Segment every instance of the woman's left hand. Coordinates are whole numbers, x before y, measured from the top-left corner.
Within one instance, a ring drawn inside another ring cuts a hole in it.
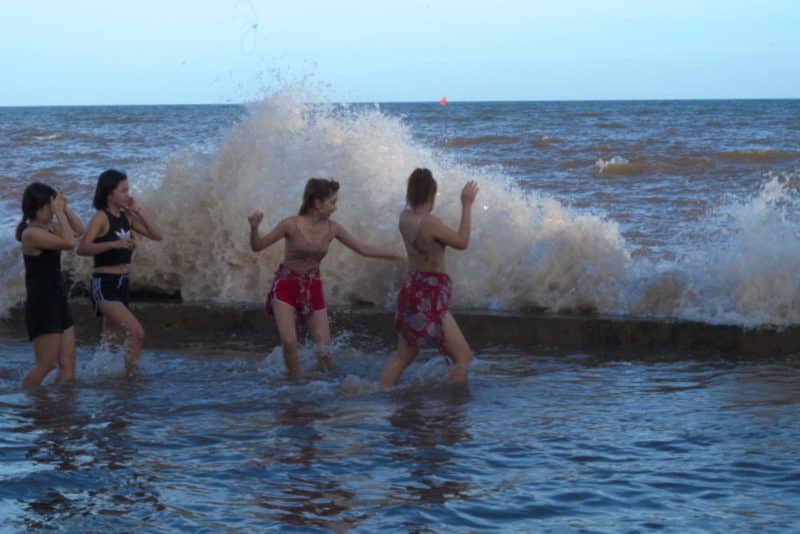
[[[141,211],[141,207],[137,203],[132,196],[129,205],[124,209],[130,217],[140,219],[142,218]]]

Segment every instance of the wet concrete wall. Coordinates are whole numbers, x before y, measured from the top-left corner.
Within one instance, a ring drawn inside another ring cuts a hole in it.
[[[471,345],[475,347],[545,347],[566,350],[679,353],[683,354],[706,353],[729,357],[744,356],[777,356],[800,351],[800,326],[781,329],[745,329],[735,326],[647,318],[585,315],[509,314],[455,310],[454,314]],[[274,346],[278,341],[274,323],[265,319],[262,307],[170,302],[133,302],[131,307],[147,331],[147,346],[153,348],[180,348],[190,344],[215,344],[221,347],[239,344]],[[348,330],[355,336],[392,346],[395,342],[392,311],[369,308],[330,309],[333,334]],[[76,299],[71,302],[79,342],[92,342],[98,339],[101,323],[93,316],[88,300]],[[0,320],[0,336],[26,341],[23,310],[15,308],[6,319]]]

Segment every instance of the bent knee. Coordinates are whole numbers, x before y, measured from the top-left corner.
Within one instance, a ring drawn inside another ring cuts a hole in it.
[[[74,350],[63,350],[59,355],[57,365],[62,368],[71,367],[75,366],[76,355]]]
[[[450,356],[456,365],[469,366],[471,363],[473,357],[473,353],[469,350],[467,350],[460,353],[456,353],[450,354]]]
[[[126,330],[131,341],[142,343],[145,337],[145,332],[143,327],[139,324],[130,325]]]

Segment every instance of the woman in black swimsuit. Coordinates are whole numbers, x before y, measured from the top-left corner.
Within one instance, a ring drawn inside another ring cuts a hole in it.
[[[75,340],[73,322],[67,300],[67,294],[61,270],[61,251],[75,248],[75,238],[84,231],[81,222],[66,205],[66,200],[63,194],[42,183],[32,183],[24,191],[22,203],[23,218],[17,228],[16,239],[21,242],[25,269],[26,292],[25,313],[27,330],[34,349],[36,364],[23,376],[22,387],[27,389],[38,386],[53,369],[58,365],[57,383],[73,379],[75,363]]]
[[[111,329],[123,332],[127,337],[126,371],[128,376],[134,376],[144,339],[144,328],[128,308],[129,282],[128,278],[129,266],[135,245],[132,230],[156,242],[162,239],[161,230],[141,209],[130,194],[126,173],[111,169],[104,172],[99,176],[93,203],[97,210],[90,221],[86,232],[77,249],[78,254],[84,256],[94,256],[94,270],[91,281],[90,292],[96,315],[104,317],[104,331]]]

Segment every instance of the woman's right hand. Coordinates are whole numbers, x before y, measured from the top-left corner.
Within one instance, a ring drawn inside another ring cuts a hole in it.
[[[134,240],[130,239],[120,239],[111,242],[113,249],[117,249],[132,250],[134,249],[136,245]]]
[[[253,228],[257,228],[262,221],[264,216],[263,212],[259,211],[254,211],[248,218],[249,225]]]
[[[57,191],[55,196],[51,199],[51,205],[52,209],[56,212],[63,212],[65,208],[66,202],[64,195],[61,191]]]
[[[477,195],[479,189],[477,183],[471,180],[466,184],[462,190],[461,195],[461,201],[463,205],[471,205],[474,201]]]

